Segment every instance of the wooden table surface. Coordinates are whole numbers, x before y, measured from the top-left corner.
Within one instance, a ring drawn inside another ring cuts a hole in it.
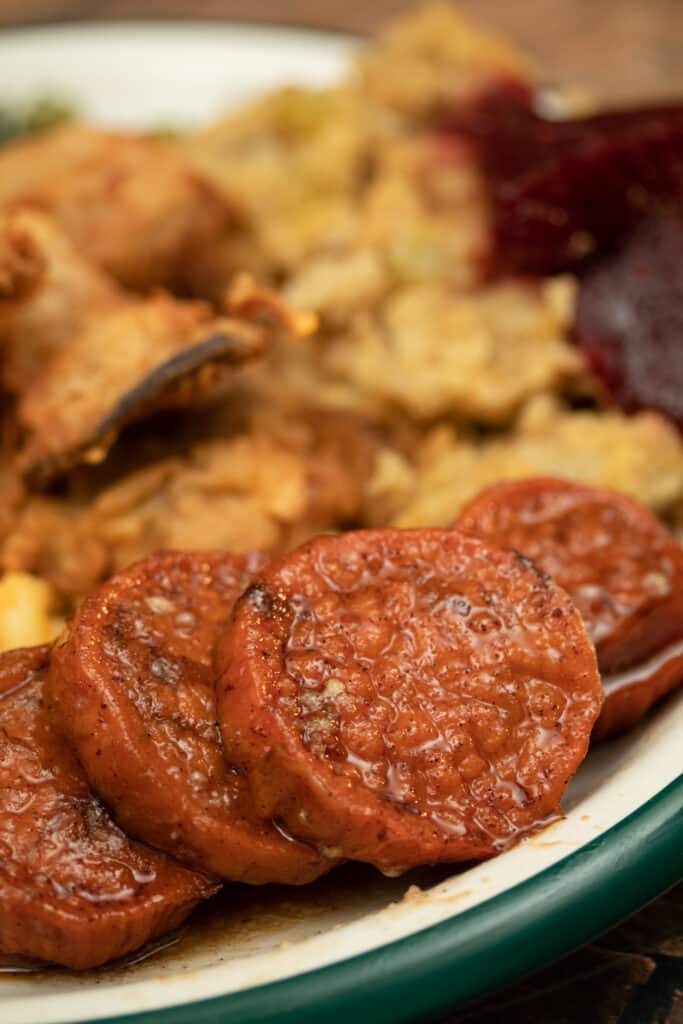
[[[683,1024],[683,884],[620,927],[554,966],[470,1010],[442,1017],[443,1024],[551,1024]],[[540,61],[550,79],[574,82],[607,99],[623,100],[683,94],[683,0],[460,0],[459,7],[482,24],[505,32]],[[297,24],[361,33],[371,32],[390,17],[417,5],[406,0],[277,0],[0,0],[0,26],[70,19],[157,17],[230,19]]]
[[[606,97],[641,97],[683,92],[683,0],[460,0],[459,7],[483,25],[500,29],[541,60],[551,76],[583,83]],[[300,24],[362,33],[372,31],[390,17],[417,6],[413,0],[215,0],[0,0],[0,25],[49,20],[95,18],[168,17],[206,17]]]

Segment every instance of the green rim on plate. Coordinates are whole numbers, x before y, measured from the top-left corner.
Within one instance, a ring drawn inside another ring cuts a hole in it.
[[[470,1001],[553,961],[607,929],[683,878],[683,775],[679,777],[647,803],[587,845],[519,885],[461,914],[410,936],[355,957],[281,981],[199,1002],[106,1019],[107,1024],[268,1024],[320,1024],[366,1024],[396,1024]]]

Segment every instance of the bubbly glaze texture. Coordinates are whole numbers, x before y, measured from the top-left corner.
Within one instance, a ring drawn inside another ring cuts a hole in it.
[[[120,957],[180,924],[198,902],[217,887],[158,852],[128,839],[90,790],[83,771],[53,723],[43,695],[43,682],[50,655],[47,646],[13,651],[0,655],[0,953],[57,962],[80,970]]]
[[[238,602],[233,629],[219,648],[219,717],[227,749],[247,770],[260,811],[281,817],[293,834],[315,839],[346,857],[369,861],[390,874],[420,863],[489,857],[558,811],[561,794],[583,757],[601,699],[594,654],[582,623],[565,594],[525,560],[453,530],[373,530],[317,539],[270,567]]]
[[[153,556],[114,576],[82,605],[69,630],[67,641],[55,651],[49,685],[66,731],[86,769],[92,785],[108,803],[127,832],[169,852],[185,862],[220,877],[254,883],[275,882],[305,883],[322,873],[331,864],[310,847],[290,840],[269,822],[255,820],[242,776],[225,761],[216,718],[212,656],[217,637],[227,628],[235,600],[264,562],[260,555],[242,557],[220,554],[171,552]]]
[[[499,484],[485,490],[464,509],[456,524],[460,529],[524,553],[568,591],[582,615],[597,652],[606,698],[594,736],[600,738],[631,726],[662,696],[683,679],[683,550],[655,516],[632,499],[618,494],[549,478]]]

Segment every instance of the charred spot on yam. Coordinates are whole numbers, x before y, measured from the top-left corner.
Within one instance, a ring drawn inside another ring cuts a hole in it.
[[[79,463],[100,462],[123,427],[158,409],[195,404],[220,390],[228,371],[264,354],[272,334],[266,327],[227,318],[212,319],[208,308],[202,303],[180,302],[164,295],[140,303],[132,304],[89,326],[59,353],[19,402],[18,417],[27,438],[18,463],[31,487],[41,487]]]
[[[236,603],[236,607],[243,602],[249,602],[257,612],[268,617],[272,616],[275,604],[273,596],[267,585],[257,580],[247,588]]]

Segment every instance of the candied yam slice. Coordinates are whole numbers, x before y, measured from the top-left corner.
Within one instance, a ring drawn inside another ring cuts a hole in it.
[[[44,681],[50,656],[48,646],[15,650],[0,655],[0,954],[54,962],[76,969],[88,969],[124,955],[178,926],[201,899],[210,895],[217,887],[156,851],[128,839],[90,789],[81,768],[51,718],[44,693]]]
[[[278,882],[298,884],[310,881],[332,865],[311,847],[291,840],[269,822],[254,820],[242,777],[225,761],[216,719],[212,654],[217,638],[227,629],[235,600],[263,563],[260,556],[241,557],[214,553],[161,553],[120,572],[84,601],[69,629],[67,641],[55,649],[49,687],[67,734],[84,765],[91,785],[106,801],[128,833],[166,851],[194,867],[220,877],[253,883]]]
[[[596,650],[605,692],[605,702],[593,736],[600,739],[634,725],[650,707],[683,680],[683,549],[653,514],[628,496],[550,478],[539,478],[498,484],[486,489],[465,508],[454,525],[487,541],[521,551],[567,591],[581,613]]]
[[[661,412],[683,428],[683,209],[670,209],[644,220],[621,246],[590,268],[580,281],[574,326],[574,337],[591,367],[601,379],[616,402],[628,412],[649,408]]]
[[[420,864],[490,857],[558,813],[562,793],[584,756],[602,698],[594,651],[580,618],[566,594],[525,559],[454,530],[409,530],[385,529],[320,537],[268,567],[238,601],[232,630],[224,635],[218,650],[218,712],[228,755],[247,771],[257,808],[282,820],[289,831],[341,856],[368,861],[390,875]]]
[[[494,246],[493,261],[498,271],[549,274],[578,267],[594,252],[617,244],[648,211],[659,206],[662,201],[683,196],[683,105],[665,105],[602,113],[578,119],[549,120],[536,113],[534,92],[525,84],[504,79],[479,92],[462,112],[451,118],[449,129],[472,140],[489,183],[494,213]]]

